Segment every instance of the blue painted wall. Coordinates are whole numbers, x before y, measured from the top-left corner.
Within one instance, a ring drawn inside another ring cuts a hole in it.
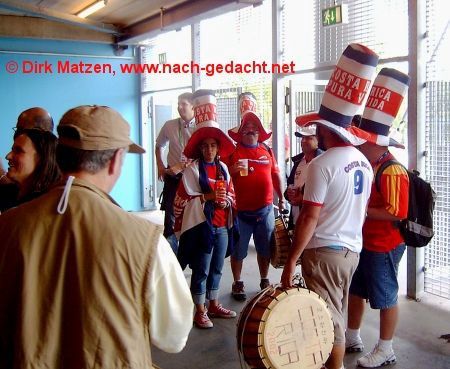
[[[34,106],[39,106],[48,110],[52,115],[56,125],[63,114],[72,107],[87,104],[107,105],[119,111],[131,125],[131,138],[139,143],[139,76],[122,74],[120,70],[120,64],[136,62],[132,48],[126,50],[123,56],[119,58],[115,56],[111,45],[78,42],[0,38],[0,109],[1,113],[0,124],[0,150],[3,166],[8,166],[4,158],[9,151],[12,144],[13,128],[20,112]],[[141,210],[140,156],[135,154],[128,154],[119,180],[111,194],[125,210]],[[67,62],[72,63],[91,63],[110,64],[115,74],[105,73],[91,74],[71,73],[58,73],[57,64]],[[30,69],[38,63],[47,64],[52,68],[45,73]],[[17,72],[13,72],[17,65]]]

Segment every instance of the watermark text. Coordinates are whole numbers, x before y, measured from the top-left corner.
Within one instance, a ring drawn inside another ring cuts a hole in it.
[[[290,74],[295,72],[295,63],[272,63],[252,61],[247,63],[240,63],[232,61],[224,63],[210,63],[202,65],[193,61],[186,63],[121,63],[117,64],[105,63],[92,63],[83,61],[59,60],[53,62],[47,61],[23,60],[21,62],[13,61],[8,61],[4,67],[6,71],[11,74],[19,73],[26,74],[107,74],[115,76],[117,73],[128,74],[204,74],[209,77],[221,74]]]

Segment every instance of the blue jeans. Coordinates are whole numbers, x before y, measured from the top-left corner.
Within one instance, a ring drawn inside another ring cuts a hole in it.
[[[176,255],[177,255],[178,249],[178,241],[175,235],[176,234],[172,234],[166,237],[166,238],[172,249],[175,254]]]
[[[264,256],[262,257],[270,258],[270,242],[275,225],[275,219],[272,205],[269,205],[269,210],[266,216],[253,222],[249,222],[245,220],[238,214],[240,236],[238,244],[236,245],[232,257],[237,260],[240,261],[246,258],[248,251],[249,242],[252,235],[253,234],[254,241],[256,250],[258,254]]]
[[[197,304],[205,304],[205,299],[212,300],[216,300],[218,297],[218,292],[226,253],[228,245],[228,232],[226,227],[214,228],[213,227],[214,244],[211,253],[201,253],[198,261],[192,266],[191,287],[190,287],[194,303]]]
[[[395,306],[397,303],[399,287],[397,277],[399,264],[405,250],[405,244],[402,243],[392,250],[388,252],[375,252],[367,250],[363,248],[360,257],[359,263],[351,282],[350,290],[350,294],[358,296],[364,299],[369,299],[370,305],[372,309],[386,309]]]

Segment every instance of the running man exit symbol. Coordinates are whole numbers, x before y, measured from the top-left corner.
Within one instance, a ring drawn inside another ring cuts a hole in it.
[[[158,54],[159,64],[165,64],[167,62],[167,58],[166,53],[160,53],[162,54]]]
[[[329,26],[337,25],[348,22],[348,10],[346,4],[341,4],[343,5],[339,5],[323,9],[322,10],[322,24],[324,27]]]

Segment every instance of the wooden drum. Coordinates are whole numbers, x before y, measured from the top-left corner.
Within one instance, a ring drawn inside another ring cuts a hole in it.
[[[281,215],[275,218],[275,226],[273,234],[271,241],[271,256],[270,261],[271,265],[275,268],[283,268],[287,260],[290,249],[292,245],[291,235],[290,237],[289,233],[286,220],[284,216]],[[299,259],[296,264],[299,265],[300,263]]]
[[[272,286],[263,290],[247,303],[240,315],[237,330],[237,342],[238,350],[250,368],[320,369],[329,357],[332,349],[334,338],[334,330],[330,312],[325,302],[315,293],[305,288],[297,287],[285,290],[278,286]]]

